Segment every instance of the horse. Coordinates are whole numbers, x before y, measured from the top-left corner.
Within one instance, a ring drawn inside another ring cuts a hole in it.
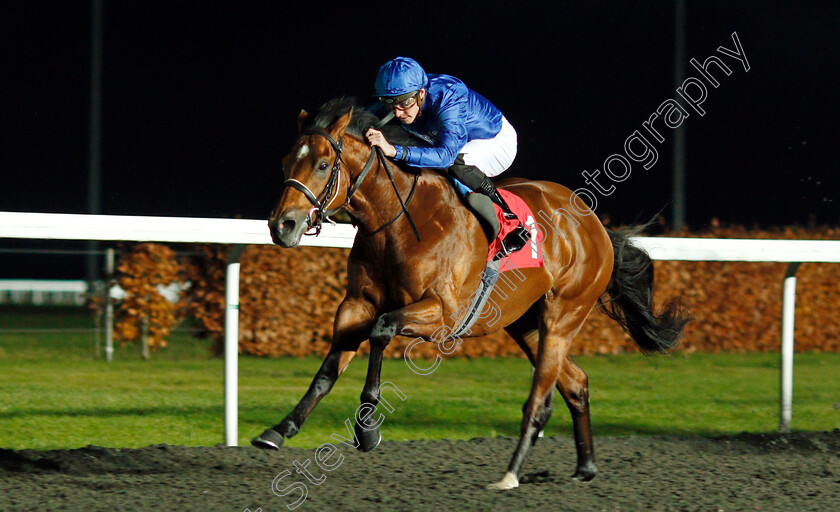
[[[380,375],[384,349],[396,335],[432,341],[442,328],[453,330],[458,312],[478,286],[488,258],[488,237],[474,214],[464,205],[448,180],[439,170],[403,168],[381,156],[365,141],[364,132],[379,120],[350,99],[341,98],[325,103],[313,117],[303,109],[298,117],[298,139],[282,163],[286,185],[268,221],[272,242],[285,248],[296,247],[306,231],[317,230],[335,212],[344,209],[358,229],[347,263],[347,292],[336,313],[331,347],[307,391],[295,408],[282,421],[251,440],[254,447],[279,449],[285,439],[295,435],[319,401],[326,396],[365,340],[369,340],[370,352],[360,408],[370,412],[380,403]],[[524,407],[518,443],[502,479],[487,488],[506,489],[517,487],[526,457],[552,414],[555,387],[570,409],[578,460],[573,478],[589,482],[596,474],[590,415],[588,375],[569,357],[569,346],[593,309],[600,306],[629,333],[644,353],[664,352],[675,346],[688,319],[677,297],[655,313],[653,302],[653,264],[647,253],[631,244],[632,228],[608,232],[594,213],[565,215],[582,201],[568,189],[553,182],[520,180],[500,187],[521,197],[533,212],[552,212],[554,226],[544,231],[561,233],[542,240],[543,267],[521,269],[520,283],[503,299],[495,288],[490,297],[502,309],[492,321],[479,317],[466,337],[485,335],[503,327],[534,365],[530,393]],[[382,439],[378,428],[357,415],[354,442],[359,451],[373,450]],[[381,128],[390,142],[417,145],[403,127],[387,125]]]

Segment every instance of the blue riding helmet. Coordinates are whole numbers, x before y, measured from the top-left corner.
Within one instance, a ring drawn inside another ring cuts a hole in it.
[[[424,70],[414,59],[403,57],[397,57],[381,66],[378,72],[375,83],[375,95],[379,97],[396,97],[407,95],[427,86],[428,82],[428,78]]]

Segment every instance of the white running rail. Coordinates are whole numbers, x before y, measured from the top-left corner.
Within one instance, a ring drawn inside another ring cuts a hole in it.
[[[214,243],[244,245],[249,244],[271,244],[266,220],[258,220],[94,215],[0,212],[0,238],[162,242]],[[780,430],[789,432],[791,419],[795,280],[795,270],[801,262],[840,262],[840,241],[719,239],[639,237],[633,240],[636,245],[643,248],[656,260],[779,262],[790,262],[784,285],[781,353]],[[228,266],[226,299],[225,352],[225,439],[228,446],[238,445],[237,397],[238,393],[238,304],[239,250],[235,250]],[[345,224],[325,225],[320,237],[304,237],[300,245],[350,248],[355,237],[355,228]]]
[[[30,303],[35,305],[52,304],[66,304],[78,306],[84,305],[85,301],[84,295],[88,292],[88,282],[81,280],[64,280],[0,279],[0,304]]]

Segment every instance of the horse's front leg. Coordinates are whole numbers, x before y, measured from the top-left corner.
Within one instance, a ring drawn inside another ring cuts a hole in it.
[[[376,321],[370,333],[370,354],[368,370],[364,387],[361,396],[361,407],[357,410],[355,431],[359,450],[367,452],[377,447],[381,440],[379,429],[383,416],[374,412],[380,402],[381,392],[381,370],[384,350],[396,335],[430,338],[436,329],[442,326],[443,310],[440,300],[433,298],[427,298],[394,311],[381,315]]]
[[[344,371],[354,357],[362,341],[368,338],[374,318],[374,309],[369,303],[360,299],[347,297],[340,305],[336,316],[332,346],[306,393],[297,405],[280,423],[266,430],[250,442],[253,446],[269,449],[277,449],[283,444],[284,438],[290,438],[297,434],[306,419],[320,400],[329,393],[338,378]]]

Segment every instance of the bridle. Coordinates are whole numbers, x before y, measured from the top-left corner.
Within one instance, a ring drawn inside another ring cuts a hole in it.
[[[343,141],[343,136],[337,141],[322,129],[313,128],[302,131],[302,135],[317,135],[325,138],[332,147],[336,155],[327,184],[317,197],[307,185],[298,180],[290,178],[285,180],[284,184],[301,192],[312,205],[307,216],[307,234],[316,236],[320,234],[322,223],[326,220],[334,225],[336,223],[330,217],[347,206],[358,189],[367,176],[377,158],[383,165],[400,202],[401,208],[397,215],[376,230],[368,232],[360,228],[365,235],[373,235],[385,229],[392,224],[401,216],[405,214],[419,242],[420,235],[406,207],[413,197],[419,177],[419,173],[414,174],[414,180],[408,196],[404,202],[398,190],[386,158],[379,147],[374,147],[365,165],[360,173],[349,186],[344,203],[335,208],[327,209],[334,200],[340,187],[340,170],[342,161]],[[309,233],[313,228],[315,233]]]
[[[326,220],[335,224],[329,217],[344,207],[347,203],[337,208],[327,210],[328,205],[332,203],[339,190],[336,183],[340,184],[340,168],[342,160],[342,153],[343,147],[342,140],[336,141],[323,130],[306,130],[303,135],[320,135],[327,139],[333,148],[336,154],[329,179],[321,193],[316,197],[306,184],[298,180],[290,178],[285,180],[284,185],[291,187],[301,192],[313,206],[307,216],[308,230],[314,228],[316,233],[306,233],[316,235],[320,234],[322,221]]]

